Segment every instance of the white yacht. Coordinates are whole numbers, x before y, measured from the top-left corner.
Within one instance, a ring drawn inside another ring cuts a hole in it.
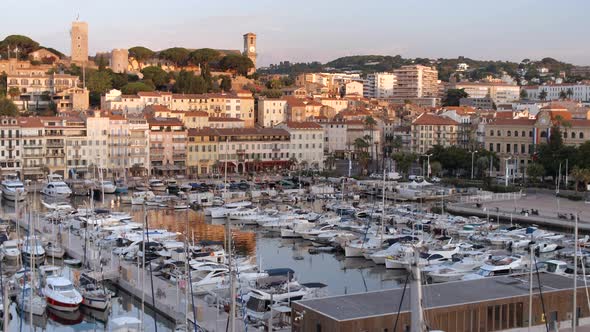
[[[214,266],[210,265],[206,265],[198,268],[198,270],[191,272],[193,282],[192,285],[193,292],[197,294],[202,294],[207,292],[215,288],[220,284],[224,283],[229,275],[229,271],[227,267],[223,265],[218,265]]]
[[[162,192],[166,191],[166,186],[161,180],[157,179],[151,179],[148,181],[148,185],[151,190],[155,192]]]
[[[74,288],[74,286],[70,280],[63,277],[50,276],[45,279],[45,286],[43,289],[43,294],[46,298],[49,307],[60,311],[72,312],[77,310],[83,301],[81,294]]]
[[[68,197],[72,195],[72,191],[63,180],[63,176],[56,174],[48,174],[48,180],[41,190],[42,194],[52,197]]]
[[[504,256],[494,257],[481,266],[479,270],[475,273],[465,275],[461,280],[471,280],[494,276],[506,275],[521,271],[528,265],[524,262],[522,257],[519,255],[513,255],[509,256]]]
[[[106,194],[114,194],[117,188],[115,184],[111,181],[105,180],[101,181],[97,181],[95,187],[97,191],[103,192]]]
[[[17,263],[21,255],[21,252],[19,246],[20,241],[18,240],[6,240],[8,241],[4,241],[0,247],[0,252],[1,250],[2,255],[7,262],[12,265]]]
[[[25,187],[16,174],[6,174],[0,185],[2,192],[2,196],[5,200],[14,201],[23,201],[26,197],[27,193]]]
[[[45,262],[46,253],[41,240],[35,236],[30,236],[32,237],[27,237],[23,239],[21,252],[24,260],[30,262],[30,259],[34,259],[35,265],[40,265]]]

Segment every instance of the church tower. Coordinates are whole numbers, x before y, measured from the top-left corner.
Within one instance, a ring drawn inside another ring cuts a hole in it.
[[[257,56],[256,41],[256,34],[252,33],[247,33],[243,35],[244,41],[244,48],[243,55],[248,56],[246,57],[250,58],[254,65],[254,68],[248,73],[250,74],[254,73],[256,70],[256,60]]]
[[[80,64],[88,62],[88,24],[85,22],[76,21],[72,22],[71,35],[71,60],[75,63]]]

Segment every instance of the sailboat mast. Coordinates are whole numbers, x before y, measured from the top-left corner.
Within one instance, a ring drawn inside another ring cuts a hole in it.
[[[383,242],[383,240],[385,228],[384,224],[385,218],[385,183],[386,177],[385,168],[383,171],[382,191],[382,202],[381,221],[381,245]]]
[[[533,290],[533,245],[529,245],[530,255],[530,261],[529,282],[529,307],[528,322],[529,322],[528,326],[529,332],[532,326],[532,312]]]
[[[414,255],[411,267],[412,279],[410,296],[411,294],[411,332],[420,332],[424,331],[423,326],[424,319],[423,315],[422,300],[422,291],[421,274],[419,266],[419,256],[417,247],[414,247]]]
[[[578,259],[578,250],[579,246],[578,239],[578,216],[577,212],[575,218],[574,241],[574,258],[573,291],[573,296],[572,327],[572,332],[576,332],[577,324],[577,281]]]

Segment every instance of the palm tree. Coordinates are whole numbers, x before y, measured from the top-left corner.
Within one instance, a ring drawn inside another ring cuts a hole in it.
[[[326,165],[326,167],[330,170],[332,170],[334,167],[335,162],[335,158],[333,154],[331,153],[329,154],[328,154],[325,161]]]
[[[566,91],[566,94],[568,98],[571,98],[573,95],[573,90],[570,88],[569,87]]]
[[[572,170],[572,172],[570,173],[573,178],[575,182],[575,190],[578,191],[579,182],[580,183],[584,184],[584,188],[587,188],[588,184],[590,181],[590,169],[586,168],[581,168],[577,166],[575,166]]]
[[[564,100],[568,97],[567,96],[566,92],[562,90],[562,91],[559,92],[559,99]]]
[[[539,98],[541,101],[545,101],[547,96],[547,92],[543,89],[539,94]]]
[[[294,155],[292,156],[291,156],[289,160],[290,165],[290,169],[291,168],[298,163],[297,159]]]

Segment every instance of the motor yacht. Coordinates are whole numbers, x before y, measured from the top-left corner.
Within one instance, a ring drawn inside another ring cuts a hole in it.
[[[50,276],[45,279],[45,285],[42,291],[44,296],[46,297],[47,305],[51,308],[61,311],[72,312],[77,310],[83,301],[81,294],[77,291],[71,281],[67,278],[55,276]]]
[[[20,180],[16,174],[7,174],[4,178],[0,184],[0,187],[2,191],[2,198],[9,201],[22,201],[26,198],[27,192],[23,184]]]
[[[47,182],[41,190],[42,194],[52,197],[68,197],[72,195],[72,191],[63,180],[63,176],[56,174],[51,174],[46,178],[48,178]]]

